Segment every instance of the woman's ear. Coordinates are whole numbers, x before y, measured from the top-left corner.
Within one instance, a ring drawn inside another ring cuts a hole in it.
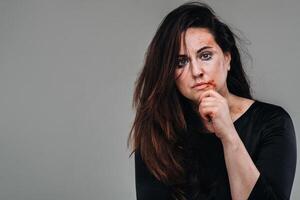
[[[230,66],[231,56],[230,52],[225,52],[224,54],[225,64],[228,68],[228,70],[230,70]]]

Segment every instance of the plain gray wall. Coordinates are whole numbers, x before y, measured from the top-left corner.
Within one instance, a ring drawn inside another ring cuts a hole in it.
[[[121,0],[117,1],[89,0],[0,0],[0,7],[0,200],[102,200],[135,199],[134,164],[133,159],[128,159],[129,151],[126,146],[126,141],[134,116],[131,104],[134,82],[142,65],[145,51],[159,23],[166,14],[184,1],[176,0]],[[254,62],[246,69],[250,78],[255,98],[280,105],[289,112],[293,120],[297,135],[300,127],[299,80],[300,69],[299,65],[300,51],[299,37],[300,33],[300,1],[294,0],[277,1],[271,0],[209,0],[210,4],[224,21],[241,31],[251,44],[247,45]],[[298,188],[300,179],[297,171],[291,199],[300,199]]]

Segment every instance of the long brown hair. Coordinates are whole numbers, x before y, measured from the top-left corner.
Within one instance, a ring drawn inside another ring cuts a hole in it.
[[[228,74],[227,79],[228,90],[233,94],[251,99],[250,88],[241,61],[239,52],[235,42],[235,36],[228,26],[221,22],[210,7],[204,3],[194,2],[190,2],[182,5],[170,12],[163,20],[159,27],[146,52],[144,65],[135,83],[135,89],[133,99],[133,107],[136,108],[136,114],[128,139],[128,143],[132,148],[132,153],[138,151],[151,173],[159,180],[169,185],[174,185],[184,183],[185,178],[184,157],[184,139],[187,132],[187,119],[190,114],[194,112],[189,105],[189,101],[181,95],[176,86],[174,73],[176,68],[176,60],[179,53],[181,34],[191,27],[198,27],[207,28],[214,37],[216,41],[223,51],[231,53],[231,69]],[[180,192],[176,189],[178,197]]]

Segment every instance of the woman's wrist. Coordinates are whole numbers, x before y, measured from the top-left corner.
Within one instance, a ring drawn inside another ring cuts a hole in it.
[[[235,129],[234,131],[232,131],[228,134],[226,134],[222,139],[221,137],[221,141],[222,143],[224,148],[231,147],[229,148],[237,149],[241,141],[237,132],[236,131]]]

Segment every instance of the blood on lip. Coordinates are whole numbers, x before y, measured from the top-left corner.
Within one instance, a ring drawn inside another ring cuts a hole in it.
[[[201,85],[195,86],[196,89],[204,89],[211,86],[214,90],[216,86],[216,85],[212,79],[211,81],[210,81],[206,83]]]
[[[214,90],[216,87],[216,83],[215,85],[214,80],[212,80],[207,83],[210,84],[213,88]]]

